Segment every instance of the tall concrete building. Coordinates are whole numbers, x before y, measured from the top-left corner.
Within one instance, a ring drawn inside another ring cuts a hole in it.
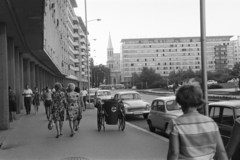
[[[181,69],[184,70],[191,69],[194,71],[201,70],[201,46],[200,37],[176,37],[174,38],[148,38],[126,39],[122,39],[121,49],[122,77],[121,81],[125,83],[131,82],[132,72],[140,73],[142,68],[145,67],[153,68],[156,72],[163,76],[168,76],[171,71],[177,71]],[[212,36],[207,38],[207,71],[214,71],[215,69],[232,68],[234,64],[234,41],[231,41],[232,36]],[[223,63],[223,65],[219,64]],[[223,56],[220,55],[223,54]]]
[[[111,84],[120,84],[121,82],[121,60],[120,62],[121,57],[120,53],[114,53],[114,50],[112,44],[111,36],[109,35],[108,45],[107,50],[107,66],[110,70]]]
[[[82,58],[80,50],[82,47],[82,42],[86,44],[84,32],[80,25],[78,17],[75,14],[73,8],[77,7],[76,0],[18,0],[16,1],[2,0],[0,7],[0,82],[0,130],[7,129],[10,127],[9,118],[8,86],[11,86],[15,92],[17,97],[17,113],[20,113],[21,109],[23,109],[23,99],[21,95],[25,84],[29,84],[31,90],[35,87],[42,89],[47,86],[53,87],[55,82],[61,82],[65,87],[70,82],[75,83],[78,87],[84,85],[87,81],[82,80],[82,70],[80,62],[82,62]]]

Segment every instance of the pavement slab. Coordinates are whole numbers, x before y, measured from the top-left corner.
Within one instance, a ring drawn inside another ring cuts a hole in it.
[[[136,159],[141,160],[156,160],[154,159],[162,160],[166,159],[168,147],[168,141],[147,131],[139,129],[133,125],[126,123],[126,127],[124,131],[118,131],[118,125],[106,125],[106,131],[97,131],[97,112],[94,108],[86,110],[83,114],[83,119],[81,120],[80,129],[73,137],[70,137],[70,129],[67,121],[64,121],[63,130],[63,135],[58,138],[55,138],[56,134],[55,128],[48,130],[47,126],[48,122],[45,115],[43,106],[41,104],[39,114],[24,115],[19,121],[17,125],[9,132],[2,145],[2,149],[0,151],[0,160],[50,160],[71,159],[77,159],[104,160],[132,160]]]

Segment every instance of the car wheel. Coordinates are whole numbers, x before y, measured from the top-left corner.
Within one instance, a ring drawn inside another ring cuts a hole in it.
[[[151,121],[148,122],[149,128],[149,129],[151,132],[155,132],[156,129],[153,127]]]
[[[144,119],[148,119],[148,115],[150,114],[143,114]]]

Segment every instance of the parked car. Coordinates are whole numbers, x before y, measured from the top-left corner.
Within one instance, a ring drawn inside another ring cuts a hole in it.
[[[95,92],[100,89],[95,88],[91,88],[90,90],[89,88],[90,102],[90,103],[94,103],[95,93]],[[89,96],[87,95],[86,101],[89,102]]]
[[[168,96],[166,97],[162,97],[154,99],[151,105],[151,110],[148,117],[147,121],[149,128],[149,129],[151,132],[155,132],[156,129],[161,129],[159,130],[165,131],[166,130],[169,123],[172,118],[175,118],[183,114],[183,113],[180,106],[176,103],[175,98],[175,96]]]
[[[167,86],[169,87],[167,88],[172,89],[174,84],[172,84]]]
[[[233,100],[229,101],[224,101],[214,102],[209,104],[209,115],[217,124],[219,128],[220,134],[221,134],[224,145],[226,146],[230,138],[234,122],[236,118],[240,117],[240,100]],[[232,158],[232,160],[239,160],[240,158],[240,144],[239,142],[236,150]]]
[[[207,83],[209,85],[213,84],[217,84],[218,82],[214,80],[208,80]]]
[[[141,99],[141,95],[138,92],[134,91],[122,91],[124,92],[119,92],[115,94],[114,99],[115,100],[121,103],[123,103],[126,115],[143,115],[144,119],[147,119],[150,111],[150,105],[149,103],[144,101]]]
[[[137,89],[136,86],[133,86],[132,88],[133,90]]]
[[[237,77],[236,79],[234,78],[232,79],[227,81],[227,83],[236,83],[234,82],[239,81],[239,79]]]
[[[106,100],[112,99],[112,97],[113,99],[112,94],[110,90],[99,90],[95,92],[94,103],[95,107],[98,102],[102,103]]]

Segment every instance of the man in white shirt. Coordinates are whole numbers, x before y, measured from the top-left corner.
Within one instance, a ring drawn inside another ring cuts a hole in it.
[[[29,113],[30,115],[31,107],[31,98],[33,94],[32,90],[30,89],[28,83],[27,85],[26,83],[25,88],[22,94],[24,97],[24,103],[26,111],[27,116]]]
[[[82,93],[84,105],[85,108],[82,110],[85,111],[86,107],[86,100],[88,92],[87,93],[85,86],[82,91]]]

